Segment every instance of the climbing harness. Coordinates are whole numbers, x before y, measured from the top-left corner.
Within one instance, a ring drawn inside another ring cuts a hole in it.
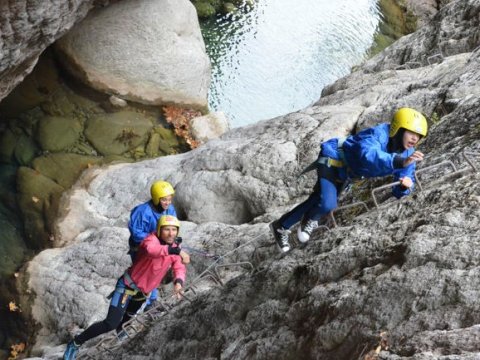
[[[304,175],[304,174],[314,170],[323,166],[329,168],[333,167],[334,168],[342,168],[346,166],[345,156],[344,154],[343,145],[347,138],[346,137],[342,138],[338,138],[338,146],[337,144],[338,149],[337,150],[341,159],[339,160],[328,157],[323,156],[319,156],[316,160],[307,166],[299,175],[300,176]]]

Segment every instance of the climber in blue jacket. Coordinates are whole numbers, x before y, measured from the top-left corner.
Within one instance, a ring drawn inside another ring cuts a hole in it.
[[[166,215],[170,215],[177,217],[176,211],[172,202],[175,192],[173,187],[169,182],[163,181],[156,181],[151,186],[150,190],[151,196],[150,200],[135,207],[131,212],[128,227],[130,232],[129,245],[129,253],[133,262],[137,253],[139,245],[147,236],[156,231],[158,222],[161,216]],[[158,291],[154,288],[146,304],[146,310],[154,305],[158,297]]]
[[[413,190],[416,162],[423,160],[424,155],[413,147],[427,134],[427,121],[421,113],[411,108],[401,108],[394,114],[391,124],[385,123],[362,131],[346,138],[333,138],[321,144],[321,150],[317,161],[307,169],[316,168],[318,179],[313,192],[309,198],[270,224],[271,231],[281,251],[287,253],[290,249],[289,236],[290,232],[289,228],[301,220],[298,230],[298,240],[303,243],[309,240],[313,230],[317,228],[319,219],[337,207],[337,198],[343,187],[350,179],[368,177],[375,177],[391,175],[401,183],[393,188],[393,195],[398,198],[407,195]]]

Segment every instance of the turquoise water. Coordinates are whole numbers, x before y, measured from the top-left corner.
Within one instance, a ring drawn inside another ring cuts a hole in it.
[[[211,110],[218,110],[226,113],[233,127],[241,126],[295,111],[306,107],[319,99],[324,86],[349,73],[352,66],[357,65],[363,61],[370,47],[381,16],[376,0],[258,0],[251,10],[242,9],[236,15],[212,19],[202,23],[202,30],[208,53],[212,62],[212,81],[209,93],[209,105]]]

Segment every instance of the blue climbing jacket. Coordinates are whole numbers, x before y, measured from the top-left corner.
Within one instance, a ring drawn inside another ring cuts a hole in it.
[[[170,215],[177,216],[174,206],[171,203],[168,208],[159,213],[150,200],[135,207],[131,212],[128,227],[131,235],[129,242],[132,246],[132,242],[138,245],[151,233],[156,231],[159,218],[163,215]]]
[[[351,135],[347,137],[343,144],[344,158],[338,148],[338,138],[331,139],[323,143],[321,147],[321,155],[338,160],[346,161],[347,167],[339,169],[339,176],[344,182],[348,178],[371,177],[379,177],[388,175],[392,175],[396,181],[405,176],[411,178],[414,182],[415,162],[404,168],[394,168],[394,157],[401,156],[404,160],[415,152],[414,148],[407,149],[400,153],[388,153],[387,148],[389,140],[389,133],[390,125],[385,123],[374,127],[365,129],[355,135]],[[395,197],[399,198],[409,194],[413,188],[409,189],[405,189],[400,186],[395,186],[392,192]]]

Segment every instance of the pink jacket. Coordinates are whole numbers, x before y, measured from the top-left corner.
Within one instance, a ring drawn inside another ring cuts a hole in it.
[[[127,270],[129,275],[138,288],[144,293],[148,293],[158,286],[164,277],[170,267],[172,267],[174,274],[174,280],[180,279],[184,283],[186,275],[186,268],[179,255],[168,255],[168,245],[162,245],[157,237],[155,233],[151,233],[141,243],[134,262],[131,267]],[[173,247],[178,246],[174,243]]]

